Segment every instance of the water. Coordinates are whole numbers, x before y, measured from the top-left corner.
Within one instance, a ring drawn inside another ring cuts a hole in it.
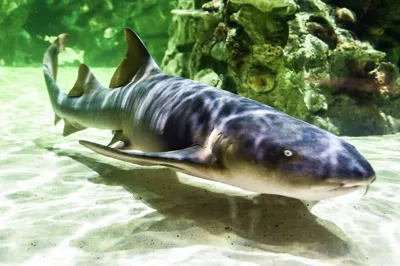
[[[107,144],[112,135],[109,131],[86,130],[65,138],[61,137],[62,125],[53,128],[53,116],[40,68],[0,68],[0,112],[1,116],[0,155],[0,264],[35,265],[161,265],[390,265],[398,265],[400,240],[400,150],[400,135],[379,136],[347,139],[363,153],[376,170],[378,178],[365,197],[362,190],[339,198],[317,202],[305,202],[278,196],[258,195],[224,185],[195,178],[157,167],[139,167],[100,156],[80,146],[78,138]],[[67,91],[75,82],[77,68],[61,68],[58,83]],[[103,84],[107,84],[114,69],[93,69],[94,73]]]

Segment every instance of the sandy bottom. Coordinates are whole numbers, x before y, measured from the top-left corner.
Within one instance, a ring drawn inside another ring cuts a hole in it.
[[[260,195],[188,176],[163,168],[145,168],[102,157],[80,146],[76,140],[84,139],[107,144],[112,135],[109,131],[86,130],[65,138],[61,137],[62,125],[52,127],[53,118],[40,68],[0,68],[0,112],[1,118],[0,151],[0,264],[43,265],[288,265],[400,265],[400,135],[378,137],[346,138],[371,161],[379,177],[365,197],[362,190],[339,198],[317,202],[305,202],[278,196]],[[65,90],[72,87],[76,76],[76,68],[63,68],[60,72],[59,82]],[[106,85],[113,69],[95,69],[94,73]]]

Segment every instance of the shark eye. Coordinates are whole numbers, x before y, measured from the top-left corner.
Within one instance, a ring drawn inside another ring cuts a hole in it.
[[[284,155],[287,157],[291,157],[293,155],[292,151],[288,150],[284,150]]]

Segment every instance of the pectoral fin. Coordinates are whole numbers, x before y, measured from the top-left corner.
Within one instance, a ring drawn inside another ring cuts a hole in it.
[[[120,130],[116,130],[112,132],[114,135],[111,141],[107,146],[116,149],[125,150],[132,149],[128,141],[124,136],[122,131]]]
[[[169,167],[184,171],[192,174],[198,172],[200,168],[216,166],[216,159],[212,154],[210,149],[199,146],[194,146],[184,149],[174,151],[162,152],[143,152],[131,150],[122,150],[87,141],[79,140],[80,144],[102,155],[127,162],[136,164],[149,166],[154,165],[160,165]]]

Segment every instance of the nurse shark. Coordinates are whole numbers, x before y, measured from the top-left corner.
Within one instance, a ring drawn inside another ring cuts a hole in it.
[[[89,127],[112,130],[114,135],[108,146],[83,140],[79,142],[84,146],[100,154],[123,161],[146,166],[160,165],[198,177],[232,185],[246,190],[260,193],[281,195],[306,200],[320,200],[343,195],[370,184],[375,180],[375,172],[367,160],[349,143],[330,133],[312,125],[294,118],[271,107],[227,91],[187,79],[165,74],[157,65],[138,36],[131,30],[126,27],[125,32],[128,47],[125,57],[117,68],[107,88],[99,83],[86,65],[80,65],[76,83],[68,94],[62,92],[56,83],[58,53],[64,50],[68,34],[62,34],[52,43],[44,55],[43,69],[49,97],[55,114],[55,123],[62,119],[65,121],[63,137]]]

